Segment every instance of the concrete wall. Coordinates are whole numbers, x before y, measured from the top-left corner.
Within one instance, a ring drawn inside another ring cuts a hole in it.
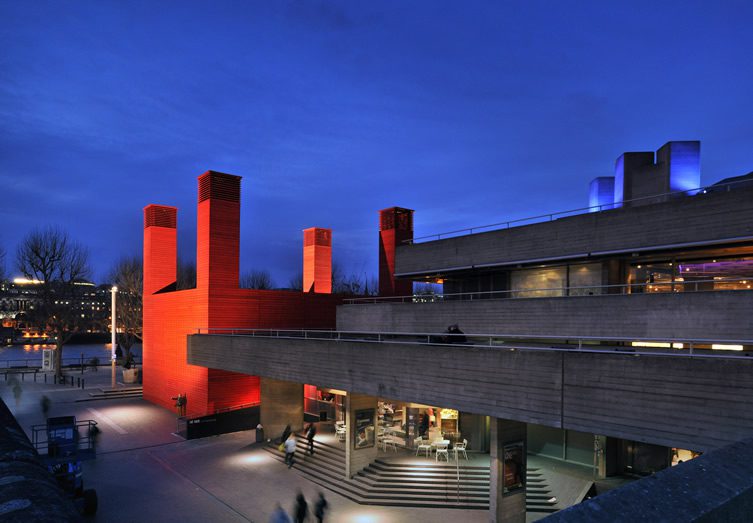
[[[396,273],[431,273],[450,268],[475,266],[547,258],[556,258],[615,250],[646,248],[656,246],[753,235],[753,189],[741,189],[729,192],[705,194],[673,200],[665,203],[617,209],[596,213],[588,213],[525,226],[398,247],[396,258]]]
[[[303,409],[303,385],[299,383],[262,377],[260,381],[261,397],[260,422],[264,428],[266,437],[272,439],[279,438],[286,426],[290,424],[292,432],[297,432],[303,429],[304,414]]]
[[[526,488],[521,488],[512,492],[504,493],[504,476],[505,446],[512,443],[523,442],[524,446],[527,439],[527,428],[525,424],[508,420],[492,419],[491,428],[490,463],[490,507],[489,514],[491,523],[526,523]],[[525,462],[527,453],[523,451],[523,461],[519,474],[523,475],[524,486],[527,467]]]
[[[641,338],[658,338],[753,339],[753,323],[750,319],[753,308],[753,291],[711,291],[696,293],[663,293],[490,300],[452,301],[429,303],[389,303],[346,305],[337,308],[337,329],[345,331],[396,332],[442,332],[451,324],[458,324],[465,333],[489,333]]]
[[[346,425],[348,430],[346,437],[346,469],[345,473],[347,478],[351,478],[361,470],[370,464],[377,458],[378,450],[376,439],[377,415],[377,398],[373,396],[365,395],[350,392],[346,399],[347,404],[346,415]],[[354,442],[356,436],[355,431],[356,424],[355,417],[356,410],[373,409],[374,414],[373,423],[375,444],[371,447],[356,449]]]
[[[190,364],[340,389],[362,394],[444,407],[501,418],[696,450],[707,450],[753,435],[753,359],[729,360],[714,358],[689,358],[616,354],[473,348],[469,347],[408,345],[404,344],[193,335],[188,340],[188,360]]]

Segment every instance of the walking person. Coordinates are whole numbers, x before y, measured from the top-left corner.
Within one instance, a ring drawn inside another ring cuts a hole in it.
[[[270,523],[292,523],[290,518],[288,514],[284,510],[280,504],[281,503],[277,503],[276,507],[270,518]]]
[[[295,515],[295,523],[303,523],[308,515],[308,505],[303,494],[299,491],[296,498]]]
[[[290,435],[284,443],[285,457],[285,462],[288,466],[289,470],[293,466],[294,462],[294,455],[296,448],[296,439],[294,435]]]
[[[323,492],[319,492],[319,498],[315,505],[315,511],[314,513],[318,523],[322,523],[324,518],[324,514],[328,507],[328,503],[324,496]]]
[[[49,398],[45,395],[43,395],[40,401],[40,404],[45,420],[47,419],[49,413],[51,402]]]
[[[309,424],[306,435],[308,442],[308,448],[307,452],[314,456],[314,438],[316,434],[317,430],[315,425],[313,422]]]

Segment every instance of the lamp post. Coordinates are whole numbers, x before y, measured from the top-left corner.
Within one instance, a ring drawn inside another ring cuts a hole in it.
[[[117,286],[113,286],[111,290],[111,364],[112,373],[111,380],[111,387],[115,390],[116,384],[116,300]]]

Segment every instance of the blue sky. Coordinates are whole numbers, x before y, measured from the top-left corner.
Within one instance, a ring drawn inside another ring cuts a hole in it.
[[[753,2],[316,2],[25,2],[0,0],[0,243],[8,252],[7,271],[16,274],[13,259],[17,242],[33,227],[57,224],[90,249],[95,281],[102,281],[118,256],[141,252],[142,208],[150,202],[179,206],[179,250],[183,259],[195,258],[196,177],[209,168],[243,176],[241,269],[268,269],[281,287],[301,268],[302,229],[312,226],[332,227],[335,259],[349,272],[377,274],[377,210],[394,205],[414,208],[416,236],[586,206],[590,179],[612,174],[614,159],[624,151],[655,150],[668,140],[701,139],[703,184],[753,171]]]

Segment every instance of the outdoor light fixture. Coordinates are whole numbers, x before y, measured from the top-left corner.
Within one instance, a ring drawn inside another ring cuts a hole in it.
[[[731,344],[712,344],[712,350],[720,350],[739,351],[743,351],[743,345]]]
[[[117,286],[113,286],[111,289],[111,370],[112,374],[111,379],[111,387],[115,390],[116,384],[116,300]]]

